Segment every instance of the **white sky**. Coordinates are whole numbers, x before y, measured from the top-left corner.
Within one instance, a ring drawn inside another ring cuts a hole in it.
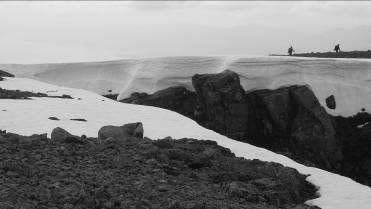
[[[0,2],[0,63],[25,63],[85,61],[115,59],[135,57],[148,57],[194,55],[266,55],[270,53],[285,53],[289,45],[293,45],[297,52],[308,51],[320,51],[331,50],[334,44],[339,42],[344,50],[363,49],[371,49],[371,2],[314,2],[285,2],[275,1],[251,2],[213,1],[147,2],[106,2],[102,1],[88,2]]]

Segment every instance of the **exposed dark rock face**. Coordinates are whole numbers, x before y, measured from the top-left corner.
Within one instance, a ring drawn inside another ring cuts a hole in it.
[[[14,75],[5,71],[0,70],[0,77],[14,77]]]
[[[325,101],[326,102],[326,106],[331,109],[335,109],[336,107],[336,103],[334,95],[330,95],[332,96],[327,97]]]
[[[274,90],[261,90],[252,92],[247,94],[250,116],[249,123],[247,124],[248,130],[244,141],[261,146],[266,147],[274,151],[283,153],[303,163],[310,165],[314,165],[329,170],[333,170],[337,168],[338,164],[342,159],[341,150],[335,138],[335,131],[332,125],[331,117],[326,112],[324,108],[322,107],[313,93],[307,86],[291,86]]]
[[[141,104],[159,107],[167,109],[178,112],[190,118],[194,118],[196,101],[196,97],[195,93],[188,90],[184,87],[180,86],[171,87],[157,92],[151,95],[144,93],[134,93],[128,98],[121,101],[122,102],[136,104]]]
[[[27,137],[1,132],[0,137],[0,184],[0,208],[21,208],[34,209],[43,208],[80,209],[91,208],[114,209],[124,208],[173,209],[239,209],[256,208],[274,209],[278,208],[287,209],[295,208],[317,209],[319,208],[303,205],[306,200],[315,198],[316,188],[305,180],[306,176],[300,174],[294,169],[285,167],[279,164],[238,158],[228,149],[218,146],[214,141],[200,141],[193,139],[183,139],[175,140],[168,138],[156,141],[129,136],[101,142],[95,138],[71,136],[62,129],[57,128],[52,132],[62,132],[57,138],[62,140],[50,140],[44,135],[35,135]]]
[[[367,185],[371,185],[371,119],[371,115],[367,113],[359,113],[352,117],[346,118],[338,116],[339,117],[334,117],[334,122],[338,139],[341,141],[343,151],[344,159],[342,163],[342,173],[362,183]]]
[[[192,83],[200,102],[200,111],[203,112],[200,122],[211,129],[224,134],[232,138],[243,139],[247,130],[248,114],[246,102],[245,93],[240,83],[239,77],[236,73],[227,70],[219,74],[205,74],[201,75],[197,74],[192,77]]]
[[[61,96],[50,96],[44,93],[36,93],[27,91],[15,90],[9,90],[1,88],[0,89],[0,99],[32,99],[29,97],[46,97],[55,98],[70,99],[74,99],[69,95],[64,94]]]
[[[219,74],[193,75],[192,83],[196,92],[196,98],[190,93],[188,99],[196,102],[189,105],[194,109],[192,117],[190,110],[185,115],[183,109],[178,110],[174,105],[172,109],[161,105],[164,101],[161,102],[161,91],[157,92],[157,104],[149,103],[144,99],[152,96],[145,93],[136,93],[130,98],[122,101],[124,102],[155,106],[169,109],[178,112],[196,120],[201,125],[207,128],[218,132],[231,138],[260,146],[285,155],[307,165],[317,167],[349,176],[360,182],[370,185],[371,177],[369,173],[371,157],[366,152],[358,151],[363,145],[365,150],[371,149],[369,141],[358,138],[371,138],[370,127],[366,126],[357,130],[354,125],[349,125],[353,119],[336,119],[327,113],[308,86],[292,86],[271,90],[260,90],[245,92],[240,84],[238,75],[231,71],[225,71]],[[166,103],[175,103],[176,97],[166,96]],[[350,163],[353,159],[357,160],[362,166]]]

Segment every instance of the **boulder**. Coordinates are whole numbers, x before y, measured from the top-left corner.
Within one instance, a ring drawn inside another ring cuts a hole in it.
[[[142,123],[138,122],[134,123],[126,124],[122,126],[113,126],[111,125],[102,127],[98,132],[98,138],[102,140],[104,140],[110,137],[118,139],[123,139],[129,137],[143,138],[143,127]]]
[[[336,107],[336,103],[334,95],[330,95],[332,96],[327,97],[325,101],[326,102],[326,106],[330,109],[335,109]]]
[[[59,127],[57,127],[53,129],[51,135],[51,140],[62,143],[83,143],[83,141],[78,137],[71,134],[65,130]]]

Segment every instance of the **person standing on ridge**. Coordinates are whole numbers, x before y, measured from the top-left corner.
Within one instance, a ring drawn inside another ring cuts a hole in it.
[[[336,45],[335,46],[334,50],[337,54],[338,53],[342,50],[340,50],[340,45],[338,44]]]
[[[288,50],[289,57],[290,55],[291,57],[294,51],[293,47],[291,45]]]

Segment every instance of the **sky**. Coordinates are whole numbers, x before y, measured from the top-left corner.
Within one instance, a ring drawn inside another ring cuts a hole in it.
[[[364,50],[371,49],[371,2],[366,1],[334,2],[310,1],[306,2],[302,1],[195,1],[122,1],[66,2],[60,1],[40,2],[33,1],[29,2],[0,2],[0,63],[32,63],[98,61],[142,57],[181,56],[220,56],[267,55],[273,53],[286,53],[288,47],[292,45],[297,52],[327,51],[332,50],[334,45],[340,43],[342,50]]]

